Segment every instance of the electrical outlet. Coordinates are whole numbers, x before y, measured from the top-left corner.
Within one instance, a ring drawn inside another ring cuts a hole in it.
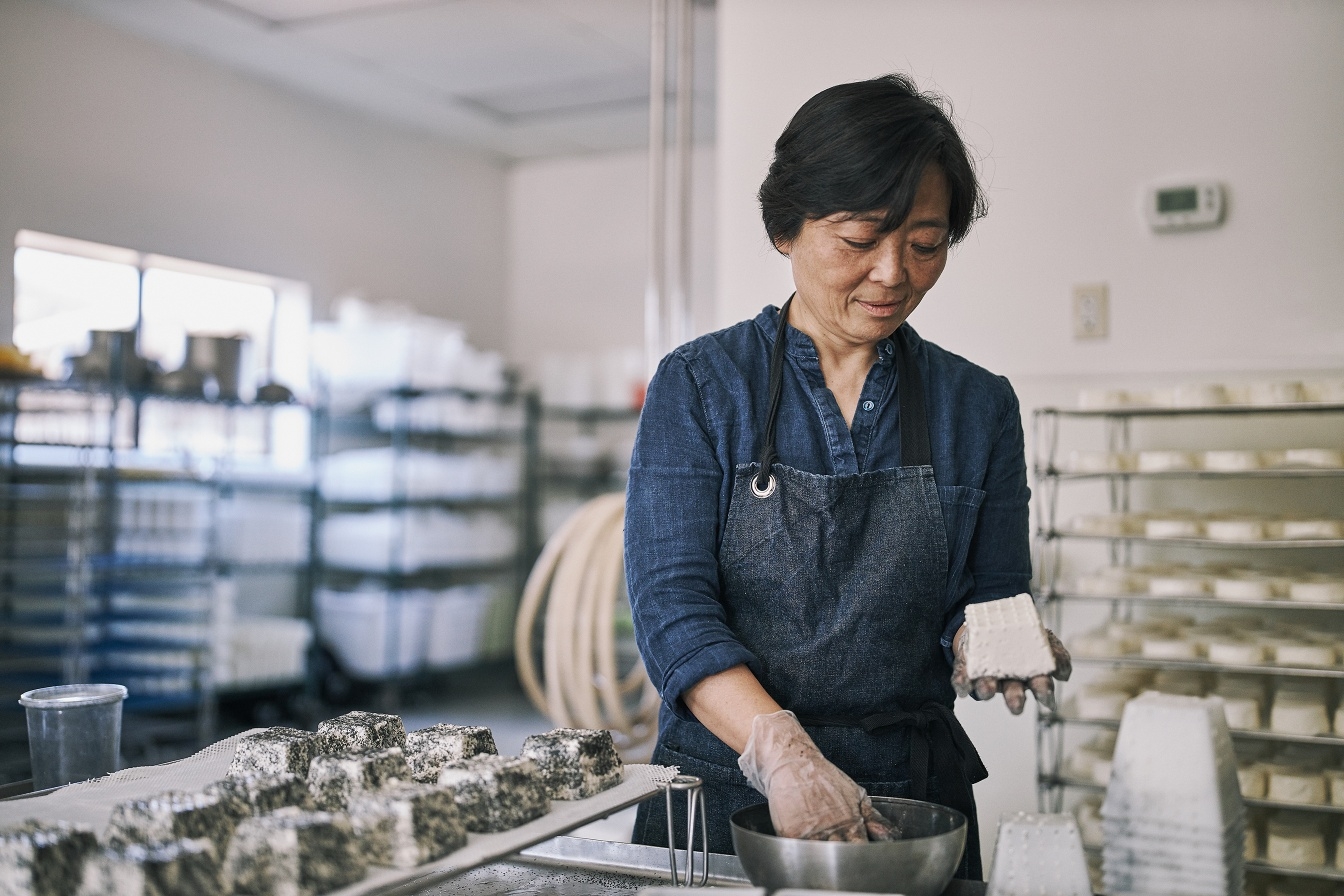
[[[1073,326],[1075,339],[1091,339],[1107,337],[1109,330],[1109,312],[1108,287],[1106,283],[1075,284],[1073,288]]]

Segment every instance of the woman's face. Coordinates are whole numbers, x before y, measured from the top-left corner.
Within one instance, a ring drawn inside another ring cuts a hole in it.
[[[835,345],[871,345],[891,335],[906,320],[937,281],[947,263],[950,195],[945,175],[938,166],[930,164],[921,178],[911,210],[899,229],[881,234],[882,211],[837,214],[805,222],[797,238],[778,247],[790,258],[796,290],[790,322],[815,340],[821,338]]]

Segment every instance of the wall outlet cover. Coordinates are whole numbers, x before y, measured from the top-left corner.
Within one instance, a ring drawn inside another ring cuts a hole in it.
[[[1091,284],[1076,284],[1073,288],[1073,329],[1075,339],[1092,339],[1107,337],[1109,330],[1109,305],[1108,286],[1105,282]]]

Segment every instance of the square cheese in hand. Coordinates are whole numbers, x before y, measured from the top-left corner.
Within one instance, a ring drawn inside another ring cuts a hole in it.
[[[967,674],[972,681],[983,677],[1025,679],[1054,672],[1055,660],[1031,595],[1023,593],[1010,598],[971,604],[966,607],[966,625],[969,633],[965,645]]]

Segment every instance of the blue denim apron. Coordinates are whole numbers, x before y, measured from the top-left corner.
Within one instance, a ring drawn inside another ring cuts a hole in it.
[[[775,462],[775,432],[782,386],[788,303],[782,309],[770,366],[770,398],[760,463],[738,466],[719,556],[721,592],[729,626],[758,660],[756,674],[769,695],[797,715],[823,754],[873,795],[928,799],[964,812],[971,822],[959,877],[981,880],[978,828],[971,784],[988,776],[979,757],[952,711],[951,671],[941,647],[948,562],[947,538],[933,470],[922,382],[916,362],[897,342],[902,467],[873,472],[831,476],[800,471]],[[653,760],[704,779],[711,851],[733,853],[728,818],[733,812],[763,800],[740,772],[735,752],[697,722],[680,718],[664,707]],[[635,842],[662,846],[668,838],[662,798],[643,803],[636,819]],[[684,843],[684,811],[674,811],[675,837]]]

